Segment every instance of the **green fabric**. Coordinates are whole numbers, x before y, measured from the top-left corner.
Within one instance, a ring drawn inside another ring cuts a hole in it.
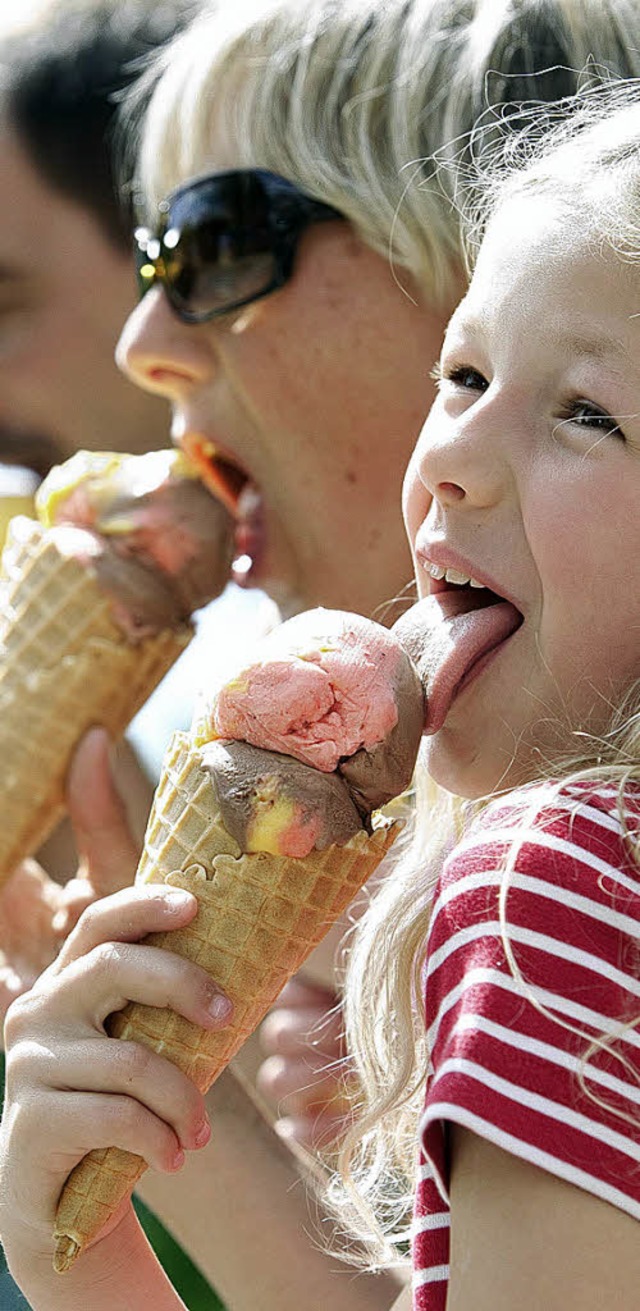
[[[190,1311],[224,1311],[223,1305],[202,1275],[160,1222],[139,1199],[134,1199],[135,1208],[149,1240],[158,1256],[172,1283]],[[20,1293],[7,1270],[3,1252],[0,1246],[0,1311],[29,1311],[28,1304]],[[0,1112],[3,1100],[4,1078],[4,1058],[0,1051]]]

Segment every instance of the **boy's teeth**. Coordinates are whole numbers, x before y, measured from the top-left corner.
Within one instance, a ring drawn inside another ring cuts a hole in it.
[[[459,585],[469,585],[472,587],[480,589],[484,588],[484,584],[452,568],[444,569],[434,564],[429,564],[428,568],[431,576],[436,580],[440,580],[444,579],[448,582]]]

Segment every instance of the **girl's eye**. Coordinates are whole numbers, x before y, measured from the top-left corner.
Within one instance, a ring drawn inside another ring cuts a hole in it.
[[[569,422],[579,427],[586,428],[603,436],[616,436],[624,441],[624,433],[619,424],[610,414],[588,401],[576,400],[566,406],[561,418],[563,422]]]
[[[464,365],[452,366],[443,366],[437,365],[433,372],[432,376],[440,387],[446,383],[465,390],[483,393],[487,389],[488,383],[484,376],[471,366]]]

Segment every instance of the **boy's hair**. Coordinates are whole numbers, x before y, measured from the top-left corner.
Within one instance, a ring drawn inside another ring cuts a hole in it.
[[[55,0],[24,29],[19,29],[0,40],[0,118],[16,135],[40,175],[50,185],[92,212],[111,241],[128,249],[132,225],[130,192],[121,190],[116,181],[112,136],[120,96],[160,44],[173,37],[195,8],[195,0]]]
[[[220,2],[208,5],[193,27],[161,59],[152,77],[157,81],[146,112],[140,167],[140,186],[150,209],[177,183],[215,167],[228,139],[234,166],[261,166],[288,177],[304,190],[341,210],[369,245],[411,272],[427,297],[448,303],[461,262],[457,218],[436,180],[431,183],[422,162],[449,141],[461,141],[487,107],[498,106],[501,114],[510,114],[521,101],[548,100],[573,93],[580,81],[640,74],[640,15],[636,0],[384,0],[239,0]]]

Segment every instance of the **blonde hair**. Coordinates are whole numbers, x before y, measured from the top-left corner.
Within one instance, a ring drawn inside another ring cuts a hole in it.
[[[415,830],[399,864],[359,923],[350,955],[347,988],[347,1026],[353,1063],[361,1088],[360,1121],[349,1135],[341,1159],[342,1185],[332,1195],[351,1227],[367,1245],[375,1263],[397,1259],[406,1242],[406,1223],[410,1214],[417,1152],[417,1122],[421,1110],[428,1062],[423,1016],[422,971],[435,883],[448,847],[452,847],[463,827],[489,799],[473,803],[445,795],[419,771]],[[595,254],[605,241],[624,262],[640,263],[640,82],[594,91],[569,103],[537,110],[525,127],[515,133],[503,130],[501,148],[476,172],[475,198],[469,217],[470,265],[496,208],[518,196],[542,197],[566,206],[569,215],[579,214],[582,231],[592,237]],[[596,740],[567,724],[567,749],[563,757],[540,763],[539,782],[558,780],[557,788],[593,781],[617,786],[620,827],[630,854],[640,866],[640,843],[630,834],[625,817],[625,792],[640,783],[640,682],[630,688],[624,705],[612,708],[609,731]],[[536,1006],[541,1006],[521,973],[509,940],[505,905],[520,846],[519,828],[505,860],[500,907],[505,952],[514,976]],[[590,1056],[634,1027],[621,1019],[619,1032],[594,1038],[590,1032],[571,1029],[585,1040],[583,1066],[579,1078],[586,1090],[597,1101],[603,1100],[588,1084]],[[613,1052],[636,1083],[639,1077],[618,1049]],[[638,1126],[638,1119],[612,1105],[607,1108]],[[526,831],[534,812],[523,810],[522,831]],[[551,803],[556,789],[555,781],[544,796]]]
[[[592,87],[576,97],[527,115],[520,131],[515,134],[498,133],[489,149],[467,171],[463,212],[463,237],[468,267],[471,272],[486,228],[497,208],[507,201],[530,196],[543,196],[560,207],[597,241],[605,241],[621,259],[635,264],[640,258],[640,79],[623,81],[604,87]]]
[[[138,90],[138,104],[146,104],[140,156],[140,185],[149,210],[175,185],[215,168],[226,139],[231,145],[234,167],[262,167],[289,178],[304,191],[340,209],[368,245],[409,272],[433,304],[450,304],[461,261],[457,215],[452,200],[425,162],[448,141],[460,142],[487,107],[551,98],[572,93],[590,60],[589,80],[640,73],[640,19],[632,0],[386,0],[224,0],[209,5],[186,33],[173,44]]]

